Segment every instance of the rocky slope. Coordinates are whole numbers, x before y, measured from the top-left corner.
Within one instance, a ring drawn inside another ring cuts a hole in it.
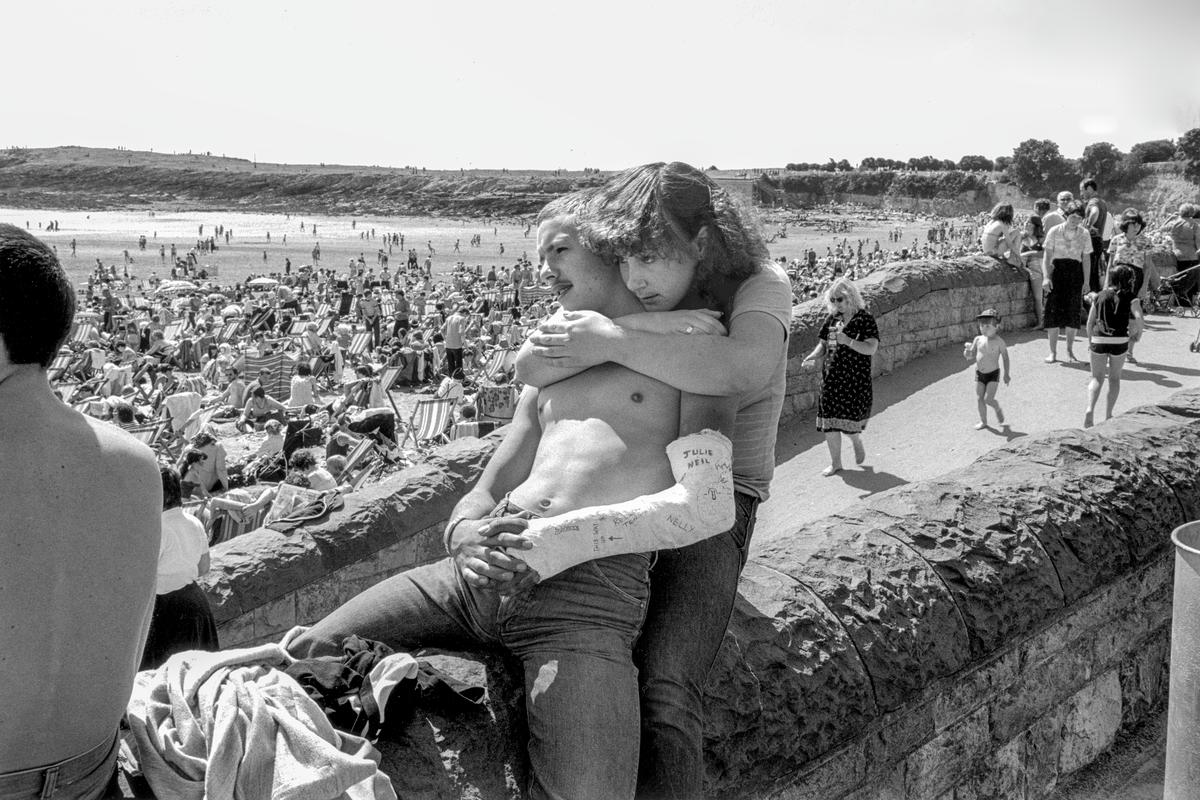
[[[209,155],[183,155],[74,147],[8,150],[0,152],[0,206],[99,209],[157,207],[338,214],[427,215],[466,217],[509,217],[530,215],[555,196],[602,180],[598,174],[487,170],[465,172],[355,166],[267,164]]]

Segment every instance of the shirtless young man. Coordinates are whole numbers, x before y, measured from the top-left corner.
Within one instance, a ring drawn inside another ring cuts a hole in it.
[[[116,426],[82,416],[55,398],[45,372],[69,331],[75,307],[74,291],[48,246],[9,224],[0,227],[0,617],[0,685],[6,686],[0,720],[0,799],[37,798],[57,784],[56,798],[99,798],[115,773],[116,735],[140,660],[154,602],[161,515],[161,485],[152,451]]]
[[[474,649],[481,645],[508,647],[524,666],[532,774],[531,797],[632,798],[637,774],[639,722],[637,678],[631,654],[647,608],[650,555],[640,551],[596,559],[592,549],[634,533],[624,525],[688,482],[692,474],[680,475],[675,440],[681,430],[729,427],[733,405],[688,397],[658,381],[613,364],[603,364],[539,391],[524,391],[508,433],[475,486],[456,507],[446,533],[451,558],[392,577],[358,595],[288,645],[296,657],[337,654],[343,638],[353,633],[401,648]],[[588,251],[579,241],[567,198],[544,213],[537,233],[542,276],[567,309],[590,309],[616,316],[640,311],[638,300],[623,284],[618,266]],[[709,485],[723,509],[708,520],[710,535],[727,529],[734,515],[728,440],[723,441],[725,486]],[[575,565],[551,575],[538,548],[568,528],[558,542],[577,543]],[[678,505],[654,523],[654,534],[668,536],[680,527],[705,524]],[[528,548],[529,536],[538,543],[514,556],[504,548]],[[531,588],[517,592],[530,577],[543,579]],[[709,432],[701,450],[722,437]],[[647,541],[640,550],[655,550],[659,544]],[[595,505],[604,511],[588,517]]]

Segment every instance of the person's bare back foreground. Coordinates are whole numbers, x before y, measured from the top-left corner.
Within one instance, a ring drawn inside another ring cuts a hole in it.
[[[0,225],[0,620],[0,680],[6,688],[0,722],[0,799],[37,797],[57,782],[59,797],[98,797],[113,774],[113,743],[136,673],[153,603],[160,528],[161,488],[153,453],[117,427],[84,417],[54,396],[45,369],[68,332],[74,308],[73,292],[52,253],[33,237],[11,226]]]

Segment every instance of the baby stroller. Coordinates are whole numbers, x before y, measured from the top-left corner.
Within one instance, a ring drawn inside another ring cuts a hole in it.
[[[1195,317],[1200,316],[1200,304],[1198,304],[1197,295],[1200,290],[1200,264],[1181,271],[1173,275],[1162,277],[1156,290],[1148,294],[1148,311]]]

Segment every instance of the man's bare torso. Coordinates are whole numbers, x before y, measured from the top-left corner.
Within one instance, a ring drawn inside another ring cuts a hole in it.
[[[543,516],[552,516],[572,509],[624,501],[667,488],[675,482],[664,451],[667,444],[678,437],[680,392],[663,383],[609,362],[539,390],[538,414],[542,432],[535,461],[528,477],[511,494],[514,504]]]

